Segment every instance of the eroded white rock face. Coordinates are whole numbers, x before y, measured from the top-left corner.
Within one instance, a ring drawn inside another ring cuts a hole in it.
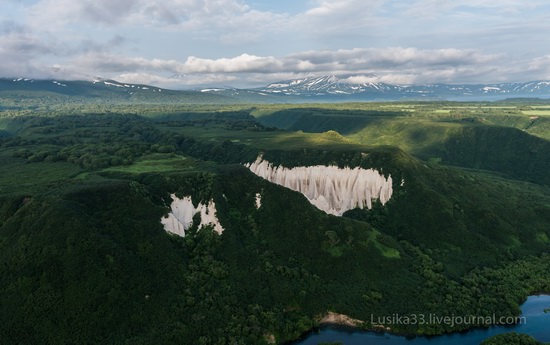
[[[329,214],[340,216],[345,212],[354,208],[372,208],[372,200],[379,200],[383,205],[392,197],[392,177],[386,178],[374,169],[352,168],[340,168],[336,166],[316,166],[288,168],[280,166],[275,167],[260,156],[255,162],[245,165],[255,174],[269,181],[302,193],[313,205]]]
[[[255,197],[256,209],[259,209],[261,206],[261,194],[259,193],[257,193]]]
[[[199,229],[207,225],[212,225],[217,233],[221,234],[224,230],[216,216],[216,208],[215,203],[211,199],[207,205],[200,203],[196,209],[193,205],[191,197],[185,197],[182,199],[177,198],[173,193],[171,196],[173,200],[171,207],[171,211],[166,218],[162,218],[161,221],[166,231],[184,237],[186,232],[193,224],[193,218],[196,213],[200,213],[200,217],[201,221],[199,225]]]

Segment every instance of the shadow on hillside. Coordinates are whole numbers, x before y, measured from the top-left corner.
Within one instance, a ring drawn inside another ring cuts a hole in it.
[[[300,130],[312,133],[322,133],[333,130],[369,146],[385,145],[396,146],[420,159],[460,167],[492,171],[505,174],[513,178],[550,186],[550,141],[532,135],[516,128],[483,124],[461,119],[454,121],[439,119],[427,119],[409,118],[407,113],[392,111],[346,110],[315,108],[291,108],[258,118],[263,125],[294,131]]]
[[[439,146],[443,148],[441,157],[441,163],[468,168],[494,171],[506,174],[514,178],[544,185],[550,186],[550,146],[550,142],[544,139],[533,136],[518,129],[505,127],[489,126],[465,126],[461,131],[456,133]]]
[[[371,123],[385,119],[401,116],[406,116],[407,113],[396,111],[347,110],[342,110],[319,108],[292,108],[275,112],[271,114],[256,118],[260,123],[266,126],[295,131],[301,130],[305,132],[320,133],[332,130],[339,132],[340,134],[347,135],[359,131]]]

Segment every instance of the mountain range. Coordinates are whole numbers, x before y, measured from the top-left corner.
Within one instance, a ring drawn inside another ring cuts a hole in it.
[[[475,101],[492,100],[500,100],[510,98],[550,98],[550,81],[533,81],[517,83],[400,85],[379,82],[379,77],[373,74],[362,75],[333,75],[310,77],[273,82],[263,87],[253,88],[238,88],[214,87],[191,90],[171,90],[148,85],[125,83],[107,79],[96,78],[89,81],[36,80],[23,78],[8,79],[0,78],[0,94],[18,95],[24,97],[38,96],[37,92],[47,92],[51,95],[97,98],[109,97],[121,101],[161,102],[224,103],[247,102],[272,103],[328,102],[351,101],[391,101],[404,100],[408,101],[425,100]]]
[[[375,75],[326,75],[328,76],[309,77],[275,82],[260,88],[242,90],[230,89],[202,90],[206,92],[211,92],[231,96],[254,93],[265,96],[274,96],[286,98],[312,99],[317,101],[360,100],[495,100],[520,97],[529,97],[546,98],[550,97],[550,81],[532,81],[520,83],[474,84],[447,84],[411,85],[397,85],[379,82],[379,77]]]

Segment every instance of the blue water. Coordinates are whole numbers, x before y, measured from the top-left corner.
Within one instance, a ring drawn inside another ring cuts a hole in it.
[[[323,328],[319,333],[315,333],[300,341],[293,344],[298,345],[313,345],[322,342],[340,342],[346,345],[386,345],[390,344],[395,345],[477,345],[485,339],[498,334],[510,332],[524,333],[532,336],[539,341],[544,342],[550,342],[550,313],[544,313],[544,309],[550,308],[550,295],[541,295],[539,296],[530,296],[522,306],[522,317],[525,317],[524,323],[513,326],[497,326],[484,329],[477,329],[464,333],[460,333],[430,337],[417,337],[409,339],[405,337],[395,335],[356,331],[351,332],[334,328]]]

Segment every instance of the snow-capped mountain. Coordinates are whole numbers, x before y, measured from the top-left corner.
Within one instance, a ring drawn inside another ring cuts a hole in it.
[[[7,97],[28,99],[55,100],[60,102],[69,98],[77,98],[83,102],[92,102],[99,103],[103,102],[142,103],[234,103],[239,101],[232,98],[194,91],[172,90],[144,84],[124,83],[109,79],[95,77],[88,80],[64,80],[17,78],[0,78],[0,97]]]
[[[373,74],[367,75],[334,75],[315,77],[308,77],[300,79],[290,80],[273,83],[261,90],[270,93],[280,93],[290,95],[307,95],[316,94],[321,95],[325,94],[336,95],[349,95],[361,93],[380,93],[399,92],[403,88],[399,86],[376,82],[378,77]]]
[[[144,91],[159,92],[164,91],[161,88],[142,84],[123,83],[113,80],[96,77],[86,81],[72,81],[32,79],[26,78],[12,78],[14,79],[4,78],[0,78],[0,89],[35,90],[41,89],[39,90],[61,93],[76,93],[93,89],[97,91],[100,90],[123,90],[129,94],[138,90]]]
[[[115,100],[137,102],[170,102],[226,103],[245,102],[249,103],[310,102],[321,102],[390,100],[438,100],[487,101],[511,98],[543,98],[550,99],[550,81],[535,81],[520,83],[474,84],[397,85],[380,82],[381,78],[373,74],[353,75],[349,74],[308,77],[271,83],[265,87],[245,89],[221,87],[214,85],[208,88],[193,90],[171,90],[149,85],[126,83],[100,78],[91,78],[85,81],[45,80],[18,78],[0,78],[0,95],[23,97],[42,97],[46,91],[51,97],[84,97],[97,100]]]
[[[361,100],[384,99],[390,100],[409,99],[433,99],[466,100],[499,99],[518,97],[531,97],[550,98],[550,81],[536,81],[521,83],[475,84],[442,84],[420,85],[399,85],[377,82],[380,78],[372,73],[367,75],[333,75],[314,77],[307,77],[298,79],[275,82],[264,87],[251,90],[266,95],[292,96],[301,98],[328,99],[333,100],[338,99]]]
[[[532,82],[516,83],[480,84],[462,84],[458,85],[450,84],[437,84],[421,86],[408,86],[404,89],[407,94],[412,95],[417,94],[448,99],[477,98],[502,98],[525,97],[531,97],[550,98],[550,81],[530,81]]]

